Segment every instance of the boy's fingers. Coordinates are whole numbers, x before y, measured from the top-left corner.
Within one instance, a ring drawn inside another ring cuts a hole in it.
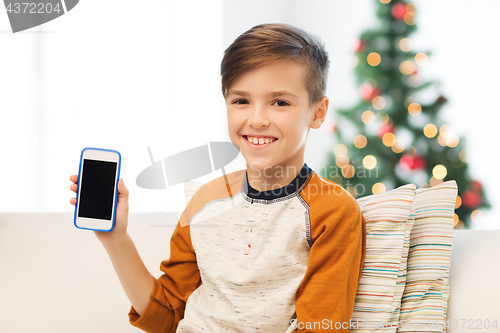
[[[128,202],[129,192],[126,186],[125,185],[124,180],[121,178],[118,183],[119,198],[120,206],[120,211],[125,214],[128,214],[128,208],[129,210]]]
[[[71,185],[70,186],[70,190],[76,193],[77,187],[78,187],[77,184],[73,184]]]
[[[76,183],[78,179],[78,175],[71,175],[69,179],[73,182]]]
[[[128,197],[129,193],[129,192],[124,182],[123,178],[120,178],[119,180],[118,187],[119,195],[121,196],[123,195]]]
[[[70,200],[70,204],[75,205],[76,203],[76,198],[71,198]]]

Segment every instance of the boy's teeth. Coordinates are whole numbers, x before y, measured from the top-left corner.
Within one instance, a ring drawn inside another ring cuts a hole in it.
[[[251,137],[247,136],[248,141],[252,142],[254,144],[266,144],[274,141],[274,139],[270,138],[263,138]]]

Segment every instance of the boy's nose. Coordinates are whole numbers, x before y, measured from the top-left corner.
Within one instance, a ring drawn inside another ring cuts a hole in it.
[[[269,119],[266,111],[265,108],[257,107],[253,109],[253,111],[248,120],[249,125],[256,128],[264,126],[268,126],[270,124],[270,120]]]

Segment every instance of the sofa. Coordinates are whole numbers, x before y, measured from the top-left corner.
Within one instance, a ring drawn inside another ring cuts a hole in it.
[[[105,250],[91,231],[77,229],[73,224],[73,212],[63,213],[0,213],[0,312],[2,316],[0,323],[0,332],[11,333],[55,333],[142,332],[128,323],[130,304],[123,291]],[[500,268],[500,230],[454,230],[449,282],[450,291],[447,318],[451,326],[446,332],[491,332],[500,330],[500,305],[496,305],[496,299],[500,299],[500,286],[496,281]],[[160,262],[169,257],[169,240],[181,212],[131,213],[129,217],[129,232],[146,266],[154,276],[158,277],[163,273],[159,270]]]

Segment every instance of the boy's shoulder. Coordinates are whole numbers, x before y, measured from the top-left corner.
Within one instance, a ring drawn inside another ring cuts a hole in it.
[[[325,208],[337,209],[341,206],[349,209],[353,208],[358,209],[359,205],[355,198],[346,190],[340,185],[331,180],[325,178],[314,172],[311,177],[307,185],[300,194],[306,202],[311,206],[325,206]]]
[[[311,243],[314,243],[317,238],[326,230],[334,230],[341,233],[345,231],[348,233],[354,230],[359,230],[362,234],[364,229],[362,210],[357,200],[346,190],[340,185],[316,174],[312,176],[308,185],[301,194],[304,199],[309,205],[308,214],[309,214]],[[361,227],[353,229],[354,224]]]

